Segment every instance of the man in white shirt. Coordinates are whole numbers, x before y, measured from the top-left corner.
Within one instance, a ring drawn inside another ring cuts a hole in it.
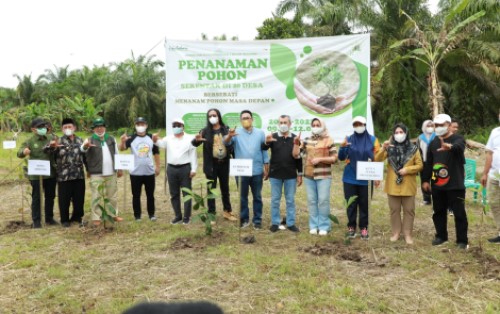
[[[487,188],[488,202],[495,220],[499,232],[497,237],[487,240],[492,243],[500,243],[500,127],[497,128],[493,129],[486,145],[486,160],[483,174],[481,180],[482,185]],[[500,113],[499,115],[499,123],[500,121]]]
[[[196,149],[191,143],[194,137],[184,133],[184,121],[179,118],[173,120],[172,126],[173,134],[160,139],[157,134],[153,134],[153,142],[160,147],[166,149],[167,167],[167,177],[171,199],[171,204],[174,211],[175,217],[171,222],[173,224],[183,223],[189,225],[191,213],[191,200],[184,203],[184,218],[181,211],[181,198],[180,193],[182,188],[192,188],[192,178],[196,175],[197,161]]]
[[[107,214],[113,218],[113,220],[118,222],[124,220],[118,214],[116,194],[117,192],[117,178],[122,176],[122,170],[115,172],[114,165],[114,157],[118,152],[117,144],[114,138],[106,132],[105,122],[103,118],[98,118],[93,121],[92,128],[94,133],[91,137],[86,139],[81,146],[81,151],[86,154],[87,166],[86,164],[87,171],[90,176],[90,182],[92,198],[92,203],[91,218],[93,225],[97,226],[101,224],[102,212],[99,206],[99,202],[96,202],[100,197],[98,189],[99,185],[104,185],[104,193],[110,204],[115,209],[115,214],[107,210]]]

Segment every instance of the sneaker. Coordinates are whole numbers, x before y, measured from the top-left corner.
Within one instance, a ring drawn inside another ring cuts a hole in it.
[[[114,216],[116,217],[113,217],[113,219],[115,222],[119,222],[123,221],[123,218],[118,216]]]
[[[58,223],[53,219],[46,221],[46,225],[53,225],[51,226],[55,225],[58,225]]]
[[[457,243],[457,248],[461,249],[466,250],[469,248],[469,245],[465,243]]]
[[[254,229],[257,230],[261,230],[262,229],[262,225],[259,223],[255,223],[254,225]]]
[[[143,220],[140,218],[135,218],[136,223],[137,222],[141,222]]]
[[[148,219],[151,219],[149,220],[153,222],[157,221],[157,217],[153,216],[152,216]]]
[[[286,230],[287,228],[285,224],[281,224],[278,226],[279,230]]]
[[[183,225],[188,225],[190,222],[190,217],[184,217],[182,221]]]
[[[182,218],[180,217],[175,217],[171,222],[172,225],[178,224],[182,222]]]
[[[320,230],[318,234],[321,236],[326,236],[328,233],[328,231],[324,230]]]
[[[38,229],[42,228],[41,223],[38,221],[34,222],[33,221],[32,228],[34,229]]]
[[[312,229],[308,232],[312,235],[317,235],[318,234],[318,230],[316,229]]]
[[[288,230],[293,232],[296,233],[300,232],[299,228],[294,225],[292,226],[287,227]]]
[[[487,240],[491,243],[500,243],[500,235],[494,238],[489,239]]]
[[[67,228],[71,227],[70,226],[70,222],[63,222],[62,225],[62,227]]]
[[[362,230],[361,228],[361,234],[360,238],[363,240],[368,240],[369,238],[369,236],[367,228],[363,228]]]
[[[249,226],[251,224],[247,221],[243,221],[241,222],[240,223],[240,228],[245,228]]]
[[[274,233],[280,230],[278,225],[271,225],[270,230],[270,231]]]
[[[353,227],[348,227],[348,232],[347,230],[346,236],[349,238],[354,239],[356,236],[355,228]]]
[[[431,205],[433,204],[429,201],[423,201],[422,204],[425,205]]]
[[[435,237],[433,241],[432,240],[432,245],[434,246],[438,246],[443,244],[447,242],[447,240],[442,239],[438,237]]]
[[[85,227],[88,223],[88,222],[81,220],[83,221],[79,222],[79,228],[81,228]]]
[[[231,221],[235,221],[239,220],[231,213],[233,212],[224,211],[223,214],[224,219]]]

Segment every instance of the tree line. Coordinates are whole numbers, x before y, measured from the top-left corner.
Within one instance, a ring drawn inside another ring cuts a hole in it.
[[[420,132],[421,122],[439,112],[446,112],[459,121],[465,134],[475,134],[475,138],[484,142],[490,127],[497,124],[500,96],[500,6],[498,0],[440,0],[437,14],[431,14],[425,0],[283,0],[278,5],[274,14],[257,28],[258,34],[255,40],[329,36],[369,32],[371,36],[371,101],[375,127],[380,132],[388,132],[395,122],[403,122],[409,126],[414,137]],[[16,89],[0,88],[0,129],[5,130],[12,128],[27,129],[32,118],[43,115],[57,123],[64,116],[76,117],[81,127],[88,126],[95,115],[103,116],[111,128],[129,127],[136,116],[145,116],[153,127],[163,127],[165,119],[165,80],[164,63],[153,56],[133,56],[129,59],[115,64],[69,71],[67,66],[53,68],[34,80],[31,76],[17,76],[19,83]],[[224,34],[213,40],[228,40]],[[202,34],[203,41],[209,37]]]

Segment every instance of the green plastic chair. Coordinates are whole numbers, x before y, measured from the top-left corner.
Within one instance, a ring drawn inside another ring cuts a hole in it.
[[[474,189],[473,196],[474,202],[477,202],[478,191],[482,189],[482,201],[484,205],[486,201],[486,189],[482,187],[480,183],[476,181],[476,161],[472,159],[467,159],[466,157],[465,162],[466,160],[465,167],[465,189],[470,188]]]

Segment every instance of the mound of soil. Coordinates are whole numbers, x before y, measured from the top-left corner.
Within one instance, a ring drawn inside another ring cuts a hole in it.
[[[478,247],[472,248],[470,250],[473,256],[477,259],[478,263],[482,266],[482,273],[485,278],[489,279],[493,279],[500,280],[500,262],[493,256],[484,252]]]
[[[301,249],[305,252],[315,255],[319,256],[326,255],[334,255],[337,259],[357,262],[361,262],[363,259],[357,248],[351,246],[347,246],[336,243],[330,243],[320,244],[316,243],[314,246],[308,247]]]
[[[13,233],[17,232],[18,230],[31,228],[31,225],[21,221],[9,221],[5,227],[4,226],[3,230],[0,230],[0,234],[4,234]]]

